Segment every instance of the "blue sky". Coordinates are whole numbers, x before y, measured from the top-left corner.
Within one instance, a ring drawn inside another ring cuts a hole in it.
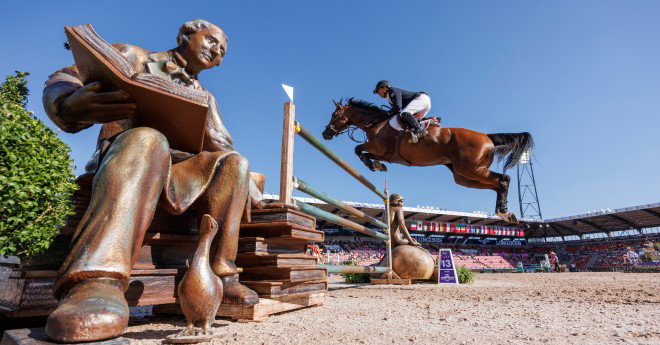
[[[615,208],[660,201],[658,137],[660,119],[660,1],[309,1],[179,2],[161,1],[65,2],[12,1],[4,4],[0,30],[3,34],[0,77],[18,70],[31,72],[29,108],[52,127],[41,106],[41,88],[50,73],[73,62],[70,52],[63,49],[64,27],[90,23],[108,42],[133,44],[156,52],[173,48],[178,27],[187,20],[204,18],[223,28],[229,37],[229,49],[222,67],[202,73],[200,82],[215,95],[238,150],[250,160],[252,169],[267,174],[266,192],[278,192],[282,107],[286,97],[279,84],[294,85],[298,120],[318,136],[331,116],[333,99],[356,97],[383,104],[371,91],[376,81],[384,78],[405,89],[426,91],[433,99],[432,115],[442,116],[444,126],[467,128],[486,133],[530,131],[535,138],[534,165],[544,218],[566,216],[603,208]],[[413,168],[389,165],[389,173],[370,173],[353,154],[354,143],[345,136],[328,143],[332,148],[380,187],[387,178],[392,191],[406,196],[406,206],[426,205],[461,211],[494,211],[495,193],[456,186],[446,167]],[[379,201],[300,139],[296,140],[294,174],[344,200],[375,202]],[[98,130],[98,126],[76,134],[59,134],[71,147],[78,174],[93,151]],[[518,211],[516,186],[510,192],[510,209]]]

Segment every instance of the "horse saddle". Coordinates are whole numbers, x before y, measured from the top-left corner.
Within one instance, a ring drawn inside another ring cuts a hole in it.
[[[440,117],[428,117],[421,119],[417,118],[420,124],[424,129],[428,129],[430,127],[440,127],[441,119]],[[404,123],[398,114],[391,117],[389,121],[390,126],[398,131],[403,131],[405,127],[405,132],[410,132],[411,130],[410,128],[406,128],[407,126],[404,127]]]

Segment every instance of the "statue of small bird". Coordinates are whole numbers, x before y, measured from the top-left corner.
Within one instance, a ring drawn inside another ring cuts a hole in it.
[[[201,327],[200,336],[212,335],[211,329],[223,296],[223,287],[221,279],[211,270],[209,253],[212,241],[218,231],[218,224],[210,215],[206,214],[202,218],[199,228],[199,242],[189,267],[178,286],[178,296],[182,309],[187,321],[187,327],[181,332],[180,336],[196,336],[195,326]]]

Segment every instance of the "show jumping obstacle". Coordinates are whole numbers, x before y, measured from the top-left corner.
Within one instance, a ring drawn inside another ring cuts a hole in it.
[[[389,201],[389,194],[387,188],[381,193],[374,185],[303,127],[295,119],[295,105],[291,102],[286,102],[284,106],[284,119],[283,126],[281,172],[280,181],[280,203],[287,205],[296,205],[303,213],[350,229],[386,242],[388,259],[387,267],[335,265],[318,265],[326,269],[328,273],[384,273],[383,278],[374,280],[373,282],[391,284],[399,283],[410,284],[408,279],[400,279],[392,269],[392,244],[389,226],[390,222]],[[384,203],[385,213],[387,218],[386,223],[374,218],[312,186],[308,183],[293,175],[294,134],[297,134],[381,199]],[[336,207],[385,231],[379,232],[298,200],[292,198],[292,189],[296,189]]]

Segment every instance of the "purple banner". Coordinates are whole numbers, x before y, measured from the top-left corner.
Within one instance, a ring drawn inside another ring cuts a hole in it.
[[[438,278],[438,283],[458,284],[451,249],[440,249],[440,256],[438,264],[439,271]]]

